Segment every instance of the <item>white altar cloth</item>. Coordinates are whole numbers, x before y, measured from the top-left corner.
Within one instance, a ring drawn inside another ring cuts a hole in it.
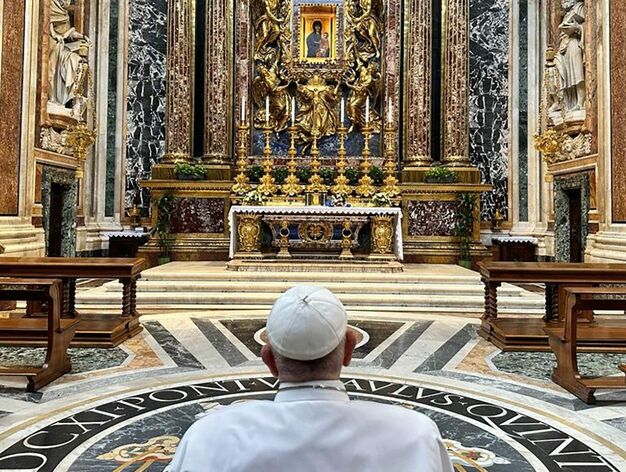
[[[382,216],[389,215],[394,217],[395,226],[394,245],[394,252],[396,257],[399,261],[403,261],[402,224],[401,226],[402,213],[401,209],[396,207],[337,207],[315,206],[232,206],[229,212],[228,220],[230,231],[230,238],[229,257],[232,259],[237,250],[237,244],[238,240],[235,222],[236,215],[242,213],[266,215],[330,215],[337,216],[346,215],[369,216]]]

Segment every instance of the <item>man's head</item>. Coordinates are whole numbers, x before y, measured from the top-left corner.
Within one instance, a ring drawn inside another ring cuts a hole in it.
[[[342,366],[347,366],[350,362],[356,343],[356,337],[353,331],[347,328],[347,314],[341,302],[327,289],[314,286],[299,286],[286,291],[275,303],[268,318],[267,327],[268,344],[262,349],[262,357],[272,374],[283,381],[334,380],[339,378]]]
[[[322,30],[322,22],[318,20],[317,20],[313,22],[313,28],[314,32],[320,34]]]

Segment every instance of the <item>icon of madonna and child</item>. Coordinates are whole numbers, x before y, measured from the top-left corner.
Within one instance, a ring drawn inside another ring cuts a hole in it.
[[[323,24],[321,20],[315,20],[312,25],[313,31],[307,35],[306,39],[307,53],[307,58],[330,58],[330,37],[329,33],[323,30]]]

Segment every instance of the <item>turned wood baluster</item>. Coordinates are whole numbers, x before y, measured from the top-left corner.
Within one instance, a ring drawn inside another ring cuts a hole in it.
[[[553,322],[557,320],[558,316],[558,309],[559,305],[558,296],[558,284],[546,283],[545,290],[545,309],[546,313],[542,319],[546,322]]]
[[[500,282],[492,282],[485,278],[483,278],[482,281],[485,286],[485,311],[482,318],[484,320],[488,320],[497,319],[498,314],[497,305],[497,290],[500,285]]]
[[[136,302],[133,287],[135,286],[133,278],[123,278],[119,279],[123,286],[122,307],[122,317],[128,317],[133,316],[134,312],[134,307]]]
[[[75,308],[76,290],[76,278],[64,278],[63,281],[63,289],[62,298],[63,298],[61,315],[63,319],[64,318],[76,317],[77,313]]]

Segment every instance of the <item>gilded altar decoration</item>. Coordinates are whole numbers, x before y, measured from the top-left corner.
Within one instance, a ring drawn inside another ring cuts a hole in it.
[[[239,143],[237,153],[238,158],[236,163],[237,165],[238,174],[235,178],[235,183],[232,188],[233,193],[240,196],[245,194],[250,191],[251,187],[250,184],[250,180],[247,174],[248,165],[248,161],[246,143],[246,139],[249,127],[244,123],[240,123],[239,128]]]
[[[392,248],[394,236],[394,221],[392,216],[372,216],[372,253],[371,258],[378,258],[383,257],[388,258],[392,258]]]
[[[239,245],[239,249],[244,257],[252,257],[260,255],[260,236],[261,232],[260,223],[260,215],[256,214],[241,214],[239,217],[238,230],[237,230]]]
[[[279,251],[276,258],[286,259],[292,257],[289,251],[290,239],[290,232],[289,221],[285,220],[280,221],[279,236],[279,242],[278,240]]]
[[[144,443],[136,443],[120,446],[107,453],[98,456],[97,458],[101,460],[118,462],[122,464],[112,472],[120,472],[130,467],[137,472],[148,470],[153,463],[158,462],[170,462],[173,458],[180,440],[177,436],[159,436],[150,439]],[[136,468],[132,468],[133,464]]]
[[[258,192],[267,197],[270,197],[277,192],[277,187],[275,183],[275,179],[273,176],[273,169],[274,165],[271,151],[270,142],[272,130],[268,125],[262,129],[265,135],[265,143],[263,165],[264,174],[260,180],[260,184],[257,189]]]
[[[341,242],[342,251],[339,257],[341,259],[353,259],[354,257],[352,251],[353,237],[354,233],[352,229],[352,224],[349,220],[345,220],[342,224],[342,233],[341,231],[342,239],[342,244]]]
[[[369,99],[371,106],[369,126],[375,134],[380,131],[380,115],[377,109],[380,105],[382,83],[381,75],[382,27],[380,18],[383,8],[381,0],[326,0],[322,1],[278,0],[259,0],[251,5],[255,33],[253,94],[255,107],[254,122],[256,127],[269,126],[278,133],[287,129],[292,108],[298,109],[293,125],[298,129],[298,143],[312,144],[313,136],[321,139],[335,135],[340,124],[337,115],[337,107],[341,98],[348,98],[347,114],[350,121],[350,132],[365,126],[365,103]],[[297,102],[292,105],[291,100],[295,95]]]
[[[297,128],[293,127],[289,127],[290,137],[290,147],[288,151],[289,159],[287,166],[289,174],[286,178],[281,188],[282,193],[288,197],[295,197],[301,194],[304,186],[300,185],[300,181],[296,174],[297,166],[296,158],[297,154],[295,144],[297,132]]]
[[[327,244],[333,238],[333,224],[327,221],[311,222],[301,223],[298,227],[298,235],[301,240],[307,243],[313,243],[323,245]]]
[[[88,149],[95,143],[96,137],[96,133],[87,127],[86,124],[81,121],[67,130],[67,137],[66,141],[69,148],[71,148],[78,162],[76,174],[76,178],[79,179],[83,178],[84,170],[84,163],[86,159]]]
[[[349,181],[345,174],[346,169],[348,166],[346,159],[345,141],[347,132],[347,128],[340,126],[338,130],[339,143],[337,156],[338,158],[336,165],[337,172],[337,176],[335,180],[335,184],[331,189],[332,193],[337,197],[344,199],[352,193],[352,190],[349,184]]]

